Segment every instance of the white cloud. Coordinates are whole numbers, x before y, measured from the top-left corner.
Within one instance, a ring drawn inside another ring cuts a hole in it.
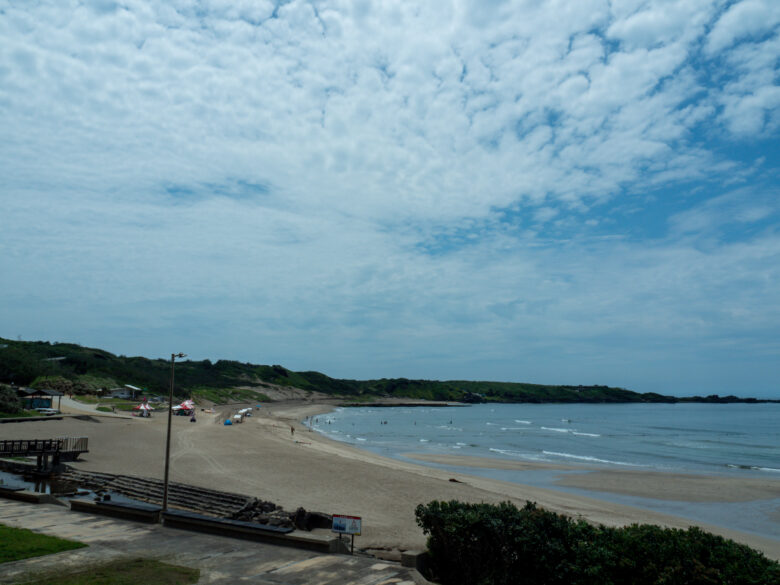
[[[538,222],[544,223],[549,221],[554,218],[558,215],[558,210],[554,208],[548,207],[542,207],[537,210],[534,214],[534,219]]]
[[[780,22],[780,6],[772,0],[742,0],[731,5],[715,24],[707,38],[706,50],[710,53],[717,53],[731,46],[741,39],[763,35],[772,31]]]
[[[711,12],[718,3],[711,0],[696,0],[687,2],[673,1],[665,1],[648,3],[639,10],[616,18],[606,31],[609,36],[619,40],[629,49],[643,48],[647,49],[672,43],[693,41],[701,34]],[[613,8],[613,13],[621,14],[622,10]]]
[[[709,237],[719,230],[737,224],[749,224],[761,221],[773,215],[780,215],[780,202],[777,197],[777,191],[773,189],[767,192],[756,192],[750,188],[743,188],[707,200],[682,212],[672,215],[669,220],[674,234],[692,234]]]
[[[736,48],[726,57],[732,75],[717,98],[722,108],[721,119],[730,132],[740,137],[774,134],[780,124],[780,108],[778,94],[777,56],[780,52],[780,33],[761,42],[755,43],[747,43]]]
[[[4,292],[0,319],[29,337],[66,337],[69,331],[85,331],[101,343],[123,338],[140,353],[161,352],[181,334],[207,353],[352,375],[435,375],[491,362],[499,378],[558,375],[552,353],[564,349],[580,356],[579,368],[601,350],[639,359],[647,342],[679,348],[696,335],[712,348],[739,332],[753,351],[768,346],[762,323],[780,325],[772,305],[779,276],[766,268],[778,252],[771,198],[772,159],[762,168],[725,156],[732,136],[770,140],[777,127],[776,34],[749,15],[760,7],[769,23],[776,9],[747,0],[724,8],[723,2],[456,2],[420,4],[385,1],[163,2],[131,1],[121,3],[8,5],[0,16],[0,172],[5,180],[0,192],[0,271],[14,275],[15,287]],[[619,217],[620,205],[643,207],[650,191],[676,211],[665,232],[634,241],[641,227]],[[729,179],[750,184],[751,204],[726,198],[695,206],[697,189],[718,194]],[[748,231],[725,242],[722,234],[736,225]]]
[[[557,192],[558,176],[582,177],[559,194],[566,199],[593,196],[593,175],[565,166],[548,175],[530,178],[524,159],[537,165],[559,150],[593,141],[613,141],[607,132],[623,109],[644,103],[662,78],[673,74],[685,57],[684,47],[672,45],[613,54],[605,61],[603,41],[586,31],[607,18],[602,2],[555,11],[507,3],[493,8],[506,12],[497,28],[470,35],[444,11],[415,12],[388,4],[364,5],[358,19],[337,4],[318,3],[316,12],[309,3],[291,2],[279,8],[279,18],[265,19],[259,27],[235,20],[236,3],[215,4],[196,23],[187,19],[175,30],[162,23],[159,10],[126,10],[74,25],[73,35],[61,34],[55,41],[40,39],[39,51],[49,70],[65,74],[36,78],[41,98],[25,105],[31,113],[49,108],[43,97],[59,93],[62,111],[37,126],[67,125],[84,116],[86,126],[69,130],[104,154],[107,145],[121,143],[137,158],[151,153],[147,144],[170,143],[175,151],[187,150],[186,160],[198,160],[193,179],[218,183],[227,163],[240,175],[250,165],[267,181],[285,185],[290,180],[267,175],[288,171],[291,177],[311,176],[321,192],[332,181],[343,206],[355,206],[355,196],[343,192],[343,183],[353,185],[363,199],[377,188],[396,193],[414,216],[470,215],[524,196],[541,197]],[[601,167],[597,183],[601,197],[637,177],[634,165],[648,156],[648,141],[640,136],[632,145],[621,140],[619,168],[610,149],[588,164]],[[159,167],[152,180],[182,182],[184,177],[170,177],[176,156],[164,151],[152,154]],[[674,118],[674,108],[691,93],[669,101],[656,100],[656,116]],[[468,183],[483,195],[478,203],[455,187]],[[556,134],[539,143],[549,125],[549,112],[556,112]],[[387,215],[386,201],[371,197],[378,215]],[[338,22],[339,37],[323,35],[328,23]],[[527,127],[521,140],[509,133],[514,126]],[[686,128],[678,122],[670,132],[679,136]],[[224,153],[216,169],[213,151]],[[391,13],[398,27],[384,26]],[[551,34],[536,35],[542,26]],[[79,94],[82,104],[68,98]]]

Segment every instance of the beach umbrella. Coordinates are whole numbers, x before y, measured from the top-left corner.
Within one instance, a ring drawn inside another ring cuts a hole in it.
[[[142,414],[143,415],[149,416],[150,411],[154,410],[148,403],[144,402],[134,407],[133,410],[139,410]]]

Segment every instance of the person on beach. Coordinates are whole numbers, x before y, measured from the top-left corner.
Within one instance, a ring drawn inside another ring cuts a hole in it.
[[[293,426],[290,427],[291,432],[291,436],[295,436],[294,435],[295,430]]]

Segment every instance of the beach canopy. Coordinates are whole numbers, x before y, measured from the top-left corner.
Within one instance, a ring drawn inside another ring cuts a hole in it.
[[[149,411],[153,411],[154,409],[147,403],[145,402],[138,405],[133,408],[134,410]]]
[[[193,399],[189,399],[184,401],[179,405],[179,407],[187,410],[191,410],[194,409],[195,405]]]

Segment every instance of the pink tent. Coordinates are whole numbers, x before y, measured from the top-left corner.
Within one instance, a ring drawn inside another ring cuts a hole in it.
[[[142,417],[150,417],[150,412],[154,410],[148,403],[144,402],[132,408],[135,410],[139,410]]]
[[[183,413],[189,415],[194,414],[195,410],[195,405],[193,400],[189,399],[184,401],[180,404],[172,407],[172,410],[178,414]]]

